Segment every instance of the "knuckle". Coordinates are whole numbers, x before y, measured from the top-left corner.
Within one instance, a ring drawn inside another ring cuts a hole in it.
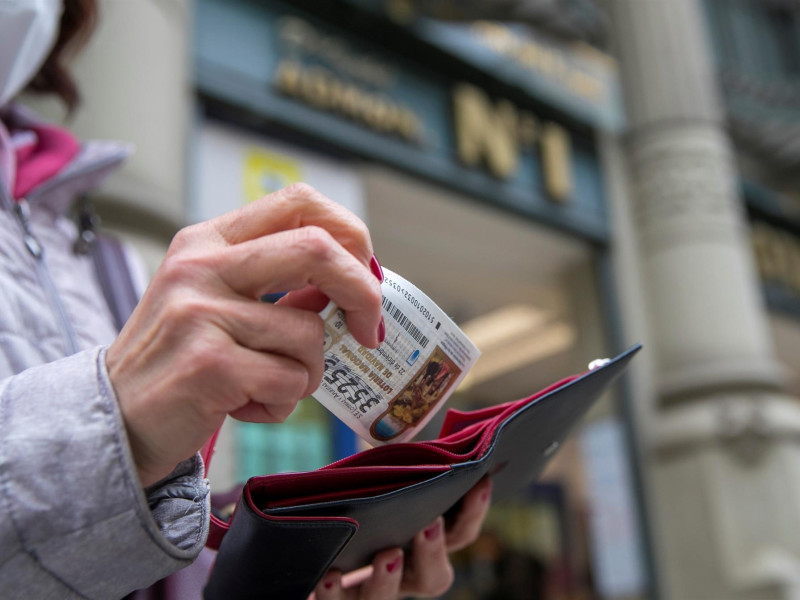
[[[158,270],[159,277],[166,280],[166,282],[175,285],[185,282],[197,276],[204,268],[199,257],[187,251],[178,251],[167,255]]]
[[[304,182],[297,182],[289,185],[282,189],[282,194],[285,196],[294,200],[300,199],[313,201],[322,195],[317,190],[310,185]]]
[[[315,262],[325,262],[331,257],[335,250],[334,247],[335,242],[332,237],[326,230],[321,227],[315,226],[307,226],[298,230],[298,236],[297,243],[302,253]]]
[[[309,311],[298,311],[298,316],[300,320],[297,327],[299,338],[303,340],[309,347],[316,347],[321,348],[324,338],[324,323],[317,313],[313,313]]]
[[[164,316],[166,324],[184,324],[197,322],[201,322],[206,319],[213,311],[211,306],[205,300],[189,294],[174,293],[167,296],[163,306]]]
[[[270,413],[276,423],[282,423],[286,421],[292,413],[296,407],[296,403],[292,402],[283,404],[275,405],[270,408]]]
[[[164,279],[167,283],[174,284],[184,279],[186,275],[186,265],[180,258],[180,254],[170,254],[165,257],[158,270],[157,275],[160,279]]]
[[[310,381],[309,371],[304,367],[298,364],[291,378],[290,392],[293,399],[300,399],[305,397]]]
[[[264,391],[271,390],[268,401],[270,414],[279,422],[283,422],[293,411],[298,401],[305,397],[309,381],[309,374],[307,369],[296,361],[286,359],[273,364],[273,369],[264,370],[270,372],[264,376],[255,389],[250,390],[250,394],[254,397],[264,397]]]
[[[191,225],[182,228],[174,235],[170,244],[170,251],[180,251],[191,245],[197,237],[199,225]]]
[[[356,246],[363,248],[371,253],[372,245],[370,233],[366,224],[359,218],[353,215],[350,225],[350,234]]]
[[[185,366],[187,378],[192,381],[203,381],[214,380],[230,372],[230,367],[226,358],[227,353],[223,351],[214,341],[206,338],[202,338],[197,340],[184,350],[180,359]]]

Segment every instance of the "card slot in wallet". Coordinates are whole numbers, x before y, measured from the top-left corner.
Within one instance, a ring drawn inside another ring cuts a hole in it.
[[[395,546],[405,547],[420,530],[456,504],[483,477],[488,475],[493,481],[492,501],[514,494],[536,480],[544,466],[593,403],[623,371],[638,349],[638,345],[599,367],[557,383],[528,398],[466,415],[462,413],[446,420],[442,430],[449,435],[431,442],[400,443],[368,450],[311,473],[255,477],[248,482],[221,547],[206,593],[207,600],[249,598],[256,594],[231,595],[224,582],[235,581],[239,590],[265,590],[276,577],[282,581],[289,575],[263,560],[258,569],[248,569],[235,558],[264,551],[264,536],[271,535],[279,520],[282,527],[297,528],[296,538],[280,537],[288,555],[304,556],[303,574],[323,575],[330,566],[346,571],[367,565],[378,551]],[[296,585],[297,594],[279,597],[305,599],[319,579]],[[313,546],[313,539],[327,539],[325,549]],[[269,483],[275,479],[282,480],[278,486]],[[479,413],[482,420],[473,419]]]
[[[420,442],[407,442],[405,443],[391,444],[366,450],[336,462],[324,467],[320,471],[336,470],[345,467],[372,467],[376,466],[387,467],[430,465],[445,465],[453,463],[453,455],[440,448]]]
[[[364,468],[344,468],[328,471],[278,474],[252,485],[251,496],[255,506],[262,510],[276,509],[285,507],[324,503],[338,500],[377,496],[428,480],[448,470],[447,465],[431,465],[427,466]]]

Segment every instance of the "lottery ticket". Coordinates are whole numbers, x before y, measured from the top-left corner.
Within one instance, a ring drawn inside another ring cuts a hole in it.
[[[359,344],[348,331],[343,311],[331,302],[320,314],[325,324],[324,358],[325,368],[321,386],[311,395],[371,445],[408,441],[427,423],[446,401],[479,357],[481,353],[452,320],[426,295],[402,277],[384,267],[383,297],[382,304],[386,333],[384,342],[376,349],[367,348]]]

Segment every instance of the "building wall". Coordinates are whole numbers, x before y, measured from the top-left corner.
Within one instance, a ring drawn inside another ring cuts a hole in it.
[[[135,152],[123,168],[108,181],[96,198],[98,209],[107,227],[122,233],[137,245],[152,272],[159,263],[168,243],[175,231],[186,222],[187,137],[193,114],[193,97],[189,59],[189,49],[192,21],[191,2],[187,0],[145,0],[133,2],[126,0],[99,0],[99,25],[88,46],[74,62],[74,72],[82,92],[83,102],[75,114],[67,118],[61,106],[54,101],[30,97],[25,100],[48,118],[65,121],[80,137],[123,140],[135,145]]]

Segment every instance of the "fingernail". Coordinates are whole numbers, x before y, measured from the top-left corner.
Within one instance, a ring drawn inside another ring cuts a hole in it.
[[[426,540],[431,541],[435,540],[439,535],[441,531],[441,522],[438,518],[435,523],[426,529],[424,531],[424,536]]]
[[[328,581],[324,582],[324,588],[329,590],[332,589],[333,585],[334,585],[333,581]]]
[[[395,571],[400,565],[402,562],[403,558],[404,557],[400,556],[390,563],[387,564],[386,567],[387,572],[391,573]]]
[[[373,253],[370,263],[370,267],[371,271],[375,276],[381,283],[384,281],[384,276],[382,268],[376,256]]]
[[[378,328],[378,337],[379,343],[383,343],[385,339],[386,333],[384,319],[382,315]]]

